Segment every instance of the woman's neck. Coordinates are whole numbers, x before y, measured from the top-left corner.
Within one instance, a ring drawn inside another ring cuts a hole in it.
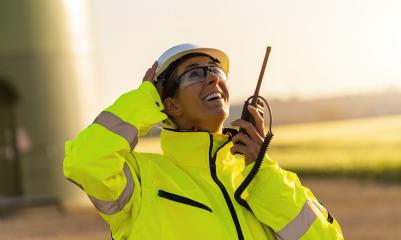
[[[218,121],[211,122],[213,121],[207,122],[197,123],[189,122],[185,122],[175,121],[176,123],[177,129],[183,130],[200,131],[206,131],[210,133],[215,133],[222,134],[223,122],[216,122]]]

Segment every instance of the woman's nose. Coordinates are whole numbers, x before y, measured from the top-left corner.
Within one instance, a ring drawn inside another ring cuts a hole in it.
[[[221,80],[219,76],[216,74],[210,71],[209,70],[206,76],[206,82],[209,84],[216,83],[220,80]]]

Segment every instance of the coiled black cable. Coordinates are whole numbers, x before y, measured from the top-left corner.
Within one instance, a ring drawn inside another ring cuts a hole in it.
[[[271,128],[272,128],[272,112],[270,107],[268,103],[263,97],[259,96],[258,95],[258,100],[260,99],[265,103],[269,113],[269,129],[267,134],[266,135],[262,144],[256,160],[255,161],[254,165],[248,175],[236,190],[234,194],[235,200],[241,205],[247,209],[252,212],[252,211],[248,203],[241,196],[242,194],[251,182],[258,172],[264,159],[266,153],[268,149],[270,143],[274,135]],[[253,96],[249,98],[248,98],[246,102],[246,103],[250,102],[248,101],[253,98]]]

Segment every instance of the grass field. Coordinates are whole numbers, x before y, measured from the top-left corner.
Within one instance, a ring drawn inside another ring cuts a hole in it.
[[[394,116],[327,122],[323,122],[281,126],[273,127],[274,137],[268,152],[271,158],[276,159],[283,168],[294,171],[300,175],[336,175],[367,178],[377,178],[381,179],[401,181],[401,115]],[[157,152],[161,150],[155,143],[156,139],[151,139],[147,138],[140,141],[139,151],[146,151]]]
[[[269,152],[270,156],[278,161],[282,167],[296,172],[302,175],[337,175],[370,178],[377,178],[391,180],[401,180],[401,115],[373,118],[327,122],[294,125],[290,126],[279,126],[274,129],[275,137]]]

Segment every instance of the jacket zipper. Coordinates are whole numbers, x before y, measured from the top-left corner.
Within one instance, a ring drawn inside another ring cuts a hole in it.
[[[201,203],[185,197],[168,192],[167,192],[163,190],[159,190],[158,192],[158,196],[171,200],[177,202],[196,207],[212,212],[212,209],[209,207]]]
[[[211,177],[218,186],[220,189],[223,195],[230,212],[232,218],[236,228],[237,234],[239,240],[244,240],[244,237],[242,231],[237,214],[236,215],[235,209],[228,193],[221,181],[217,178],[216,167],[216,160],[217,152],[223,147],[230,141],[230,139],[226,141],[223,145],[218,148],[212,157],[213,138],[213,134],[209,134],[210,141],[209,152],[209,161]]]

